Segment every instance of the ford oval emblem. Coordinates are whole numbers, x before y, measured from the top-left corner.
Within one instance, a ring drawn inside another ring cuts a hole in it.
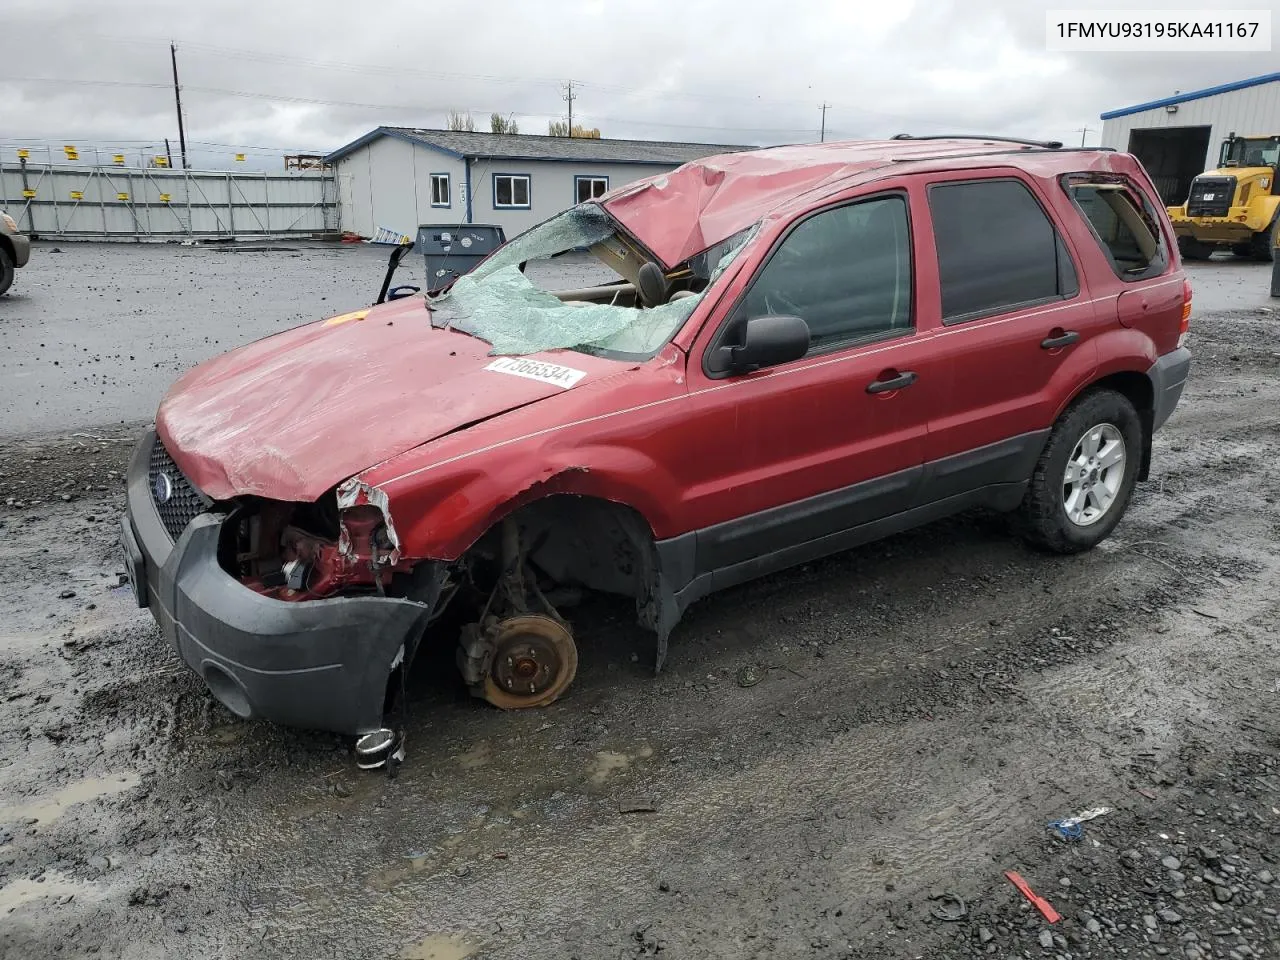
[[[153,492],[156,503],[162,505],[168,503],[172,497],[174,492],[174,486],[172,481],[167,473],[160,473],[155,476],[152,486]]]

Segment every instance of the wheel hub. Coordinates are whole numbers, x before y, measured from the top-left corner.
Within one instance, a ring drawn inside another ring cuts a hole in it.
[[[494,679],[502,689],[517,695],[537,696],[551,687],[563,669],[563,664],[554,647],[546,638],[533,634],[517,634],[505,639],[495,651],[492,671]]]
[[[481,642],[492,650],[481,662],[488,665],[472,682],[472,692],[504,710],[544,706],[556,700],[570,685],[576,674],[578,659],[576,646],[567,625],[555,618],[539,614],[524,614],[496,622],[486,630]]]

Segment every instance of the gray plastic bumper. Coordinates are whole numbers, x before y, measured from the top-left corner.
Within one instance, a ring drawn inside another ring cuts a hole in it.
[[[261,596],[225,572],[216,559],[223,514],[209,512],[193,519],[175,543],[170,540],[152,501],[147,469],[155,434],[152,430],[141,440],[128,472],[127,513],[122,522],[121,547],[138,604],[149,608],[163,633],[186,664],[201,677],[217,699],[239,717],[261,717],[284,725],[358,735],[382,728],[388,678],[408,643],[411,649],[425,628],[429,607],[411,600],[374,596],[289,602]]]
[[[30,240],[25,234],[12,234],[7,236],[12,245],[14,250],[14,265],[19,268],[24,266],[29,262],[31,246],[30,245]]]
[[[1191,353],[1187,348],[1182,347],[1160,357],[1147,372],[1154,390],[1153,411],[1153,430],[1161,427],[1173,412],[1178,403],[1184,388],[1191,364]]]

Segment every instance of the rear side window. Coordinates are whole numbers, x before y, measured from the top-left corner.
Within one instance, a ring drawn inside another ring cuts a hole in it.
[[[1100,179],[1086,175],[1073,175],[1063,179],[1063,187],[1090,227],[1095,238],[1101,246],[1117,276],[1126,281],[1138,280],[1162,274],[1168,261],[1162,233],[1155,220],[1155,214],[1148,203],[1124,180]]]
[[[1079,291],[1075,268],[1051,221],[1028,188],[1015,179],[938,184],[930,187],[928,196],[938,257],[943,321],[949,324],[975,319],[1038,303],[1074,296]]]

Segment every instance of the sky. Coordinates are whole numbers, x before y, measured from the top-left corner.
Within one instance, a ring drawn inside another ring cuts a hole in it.
[[[20,145],[42,160],[46,143],[61,161],[63,143],[78,146],[82,162],[123,151],[131,162],[162,152],[168,136],[176,165],[180,151],[168,44],[176,43],[189,157],[192,167],[279,169],[285,152],[328,152],[380,125],[443,127],[448,111],[471,112],[482,130],[494,111],[514,118],[523,133],[540,133],[567,114],[566,83],[573,80],[573,119],[612,137],[762,145],[817,140],[825,102],[827,140],[878,137],[900,133],[975,132],[1098,143],[1101,111],[1277,70],[1280,55],[1272,53],[1046,53],[1045,11],[1065,7],[1117,8],[1110,2],[843,0],[650,0],[646,4],[598,0],[477,0],[471,4],[389,0],[360,4],[345,0],[205,0],[190,4],[144,0],[0,0],[0,159],[13,160]],[[1268,9],[1280,29],[1280,0],[1165,2],[1127,7]]]

